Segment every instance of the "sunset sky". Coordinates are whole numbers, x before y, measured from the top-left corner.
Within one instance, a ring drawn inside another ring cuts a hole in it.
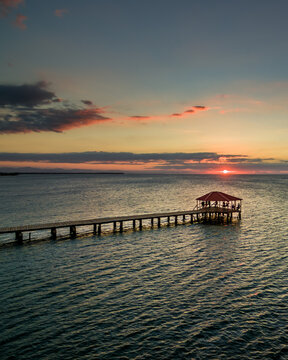
[[[216,173],[226,170],[232,173],[288,173],[288,153],[287,149],[288,127],[288,0],[48,0],[0,0],[0,171],[68,170],[123,171],[157,173]]]

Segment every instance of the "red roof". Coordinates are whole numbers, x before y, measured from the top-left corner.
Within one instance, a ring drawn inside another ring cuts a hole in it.
[[[228,201],[243,200],[240,198],[236,197],[226,194],[222,192],[210,192],[196,199],[196,200],[209,201]]]

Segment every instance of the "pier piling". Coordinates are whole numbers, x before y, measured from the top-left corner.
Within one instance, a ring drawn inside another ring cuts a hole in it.
[[[15,236],[16,241],[18,244],[22,244],[23,242],[23,233],[20,231],[16,231]]]
[[[51,230],[51,237],[54,241],[57,237],[57,232],[56,227],[52,227]]]
[[[77,226],[74,225],[70,226],[70,234],[71,238],[77,237],[76,236],[76,227]]]

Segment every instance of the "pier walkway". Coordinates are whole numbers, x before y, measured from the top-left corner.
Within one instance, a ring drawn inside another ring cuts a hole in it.
[[[181,223],[187,223],[187,215],[189,223],[200,222],[231,222],[234,213],[238,214],[238,219],[241,219],[241,209],[237,209],[217,206],[203,207],[199,208],[197,205],[193,210],[156,213],[137,215],[133,215],[114,217],[99,218],[84,220],[60,222],[42,224],[28,225],[12,227],[4,227],[0,228],[0,234],[15,233],[15,240],[19,243],[23,243],[23,233],[28,232],[30,239],[30,235],[33,231],[46,230],[50,230],[52,239],[57,239],[57,229],[64,228],[69,228],[70,237],[76,237],[77,235],[76,226],[92,226],[92,230],[95,235],[101,235],[102,227],[103,224],[111,224],[113,233],[119,232],[121,233],[124,231],[123,224],[129,222],[134,231],[137,229],[142,230],[143,226],[143,220],[151,219],[151,227],[154,227],[154,220],[156,220],[157,227],[161,227],[161,219],[165,221],[167,225],[173,224],[178,225],[180,217]]]

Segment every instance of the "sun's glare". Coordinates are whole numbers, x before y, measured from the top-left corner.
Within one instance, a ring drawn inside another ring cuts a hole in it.
[[[230,171],[225,169],[221,172],[224,174],[226,174],[230,173]]]

